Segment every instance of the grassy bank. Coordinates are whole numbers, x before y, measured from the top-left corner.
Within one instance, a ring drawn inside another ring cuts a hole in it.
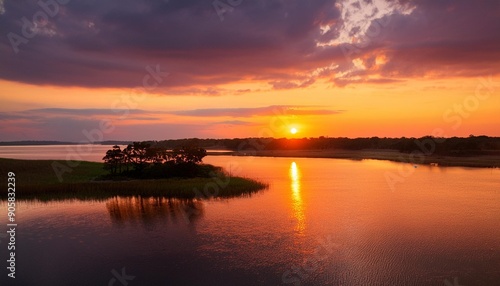
[[[419,157],[412,158],[409,153],[402,153],[396,150],[358,150],[354,151],[348,150],[276,150],[272,151],[235,152],[231,155],[247,155],[273,157],[295,157],[318,158],[328,158],[347,159],[358,160],[367,159],[386,160],[398,162],[406,162],[418,164],[428,164],[436,163],[440,166],[479,167],[484,168],[500,167],[500,156],[496,155],[470,156],[447,156],[431,155],[422,157],[422,162]]]
[[[53,161],[67,166],[67,161],[39,160],[0,159],[0,173],[7,183],[7,172],[14,172],[16,180],[16,199],[31,199],[36,198],[41,200],[60,199],[102,199],[117,196],[141,196],[148,197],[155,196],[183,198],[231,197],[251,194],[267,187],[267,185],[252,179],[237,177],[227,177],[221,173],[215,178],[193,178],[185,179],[179,178],[148,180],[108,181],[96,180],[106,174],[102,163],[88,162],[74,162],[77,166],[62,175],[63,181],[60,183],[52,167]],[[0,198],[6,199],[5,192]],[[198,194],[193,190],[199,190]]]

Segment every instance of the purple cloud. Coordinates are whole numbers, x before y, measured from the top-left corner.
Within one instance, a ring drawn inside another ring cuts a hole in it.
[[[366,77],[359,82],[382,82],[373,78],[382,78],[387,82],[432,74],[442,77],[470,76],[498,74],[498,63],[500,59],[500,1],[478,1],[456,0],[437,1],[425,0],[359,1],[349,0],[336,1],[316,0],[309,1],[291,0],[245,1],[231,12],[225,13],[223,23],[210,2],[198,0],[184,1],[154,1],[110,0],[106,1],[71,1],[65,5],[59,5],[58,11],[45,20],[30,24],[36,11],[45,11],[35,2],[5,1],[0,20],[4,33],[0,40],[0,79],[35,84],[93,87],[134,87],[141,86],[146,66],[158,64],[171,74],[158,91],[167,94],[186,94],[215,95],[231,92],[220,90],[218,86],[243,79],[269,82],[269,88],[280,89],[306,88],[320,79],[356,84],[358,76]],[[13,42],[19,53],[15,53],[12,47],[12,34],[24,38]],[[384,63],[374,64],[378,55],[386,56]],[[349,37],[359,38],[360,44],[346,42]],[[29,25],[23,24],[23,18],[27,19]],[[354,48],[346,55],[346,48]],[[361,64],[355,64],[354,59],[359,59]]]

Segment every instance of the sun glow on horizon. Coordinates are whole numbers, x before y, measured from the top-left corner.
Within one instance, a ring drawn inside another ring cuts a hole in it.
[[[292,134],[296,134],[298,131],[298,129],[294,127],[293,126],[290,130],[291,135]]]

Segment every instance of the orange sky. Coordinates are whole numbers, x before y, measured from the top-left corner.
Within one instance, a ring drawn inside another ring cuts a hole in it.
[[[2,92],[11,95],[2,99],[1,112],[9,114],[59,117],[64,124],[65,118],[92,120],[110,119],[116,130],[106,135],[107,140],[182,138],[169,132],[171,124],[185,125],[187,129],[186,137],[217,138],[248,137],[315,137],[320,136],[343,137],[378,137],[422,136],[435,133],[438,128],[446,136],[466,136],[470,134],[500,136],[499,97],[488,89],[485,83],[476,78],[470,79],[425,80],[421,79],[410,80],[399,86],[393,84],[359,85],[340,88],[327,83],[318,83],[303,89],[277,91],[273,90],[254,92],[244,95],[225,95],[208,97],[192,96],[166,96],[149,92],[141,97],[130,97],[130,90],[106,88],[79,88],[30,85],[6,81],[1,82]],[[31,139],[53,139],[30,129],[29,124],[30,118],[16,118],[2,120],[3,134],[18,133],[19,137],[13,136],[12,140]],[[217,114],[218,109],[260,108],[274,106],[263,111],[250,111],[246,114]],[[174,114],[179,111],[215,109],[214,114],[199,116]],[[139,138],[126,132],[142,129],[150,129],[161,132],[156,134],[141,133]],[[58,115],[39,111],[46,108],[70,109],[67,113]],[[75,114],[72,109],[93,109],[82,115]],[[23,122],[28,123],[23,131],[15,130],[16,126],[24,126]],[[140,116],[132,114],[133,110],[145,111]],[[294,126],[299,132],[294,135],[288,131]],[[500,83],[500,77],[492,78],[493,83]],[[110,110],[108,112],[91,112],[96,109]],[[477,94],[476,89],[486,87]],[[91,130],[91,125],[82,129]],[[321,111],[331,111],[330,115]],[[287,106],[281,106],[284,101]],[[96,122],[95,128],[100,128]]]
[[[341,0],[331,3],[307,3],[291,1],[264,8],[251,3],[235,7],[234,11],[221,13],[209,5],[177,7],[162,3],[149,3],[152,9],[114,6],[113,2],[97,4],[83,11],[74,2],[61,6],[57,14],[24,30],[18,20],[35,8],[10,1],[0,4],[0,22],[10,33],[0,41],[0,141],[33,140],[87,141],[89,132],[103,130],[102,121],[106,120],[108,128],[102,135],[102,140],[155,140],[192,137],[207,138],[264,137],[392,137],[500,135],[500,68],[499,4],[493,1],[475,4],[465,1],[438,3],[429,0],[413,1],[391,1],[377,0],[369,3],[352,0]],[[137,19],[132,25],[127,17],[133,12]],[[291,134],[290,128],[297,128],[297,134]]]

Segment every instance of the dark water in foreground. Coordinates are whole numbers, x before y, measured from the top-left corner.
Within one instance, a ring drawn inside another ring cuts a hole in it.
[[[401,167],[411,167],[397,163],[370,160],[360,161],[296,158],[266,158],[215,156],[206,158],[205,162],[225,167],[233,173],[262,180],[270,184],[270,188],[250,197],[203,202],[145,198],[115,198],[104,201],[72,201],[52,202],[20,201],[17,206],[16,279],[6,279],[7,240],[0,234],[0,285],[323,285],[500,285],[500,170],[428,167],[420,166],[391,189],[386,179],[387,171],[397,174]],[[7,205],[3,201],[0,205],[0,228],[5,235],[7,219]]]

